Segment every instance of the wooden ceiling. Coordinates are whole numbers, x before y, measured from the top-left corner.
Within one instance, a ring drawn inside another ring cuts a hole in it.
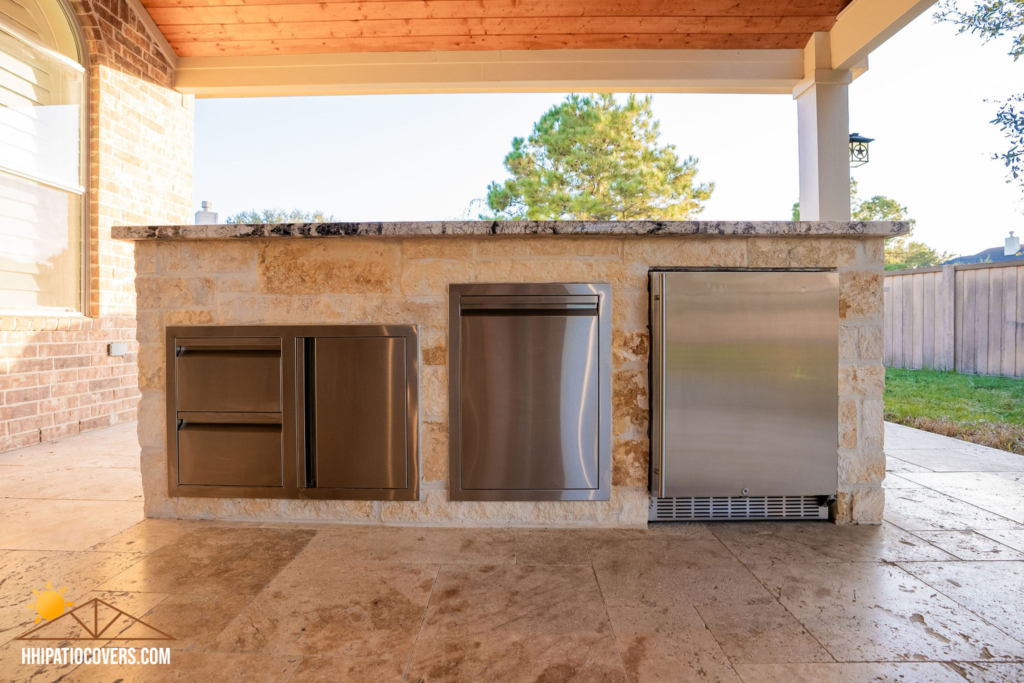
[[[233,56],[329,53],[485,50],[635,49],[780,49],[804,47],[813,32],[831,30],[838,14],[851,0],[330,0],[314,3],[304,0],[141,0],[176,53],[182,57]]]

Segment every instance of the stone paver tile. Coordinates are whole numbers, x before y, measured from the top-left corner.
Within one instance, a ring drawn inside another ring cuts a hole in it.
[[[583,633],[599,635],[611,633],[601,592],[590,566],[506,566],[443,565],[439,571],[419,637],[443,639],[472,637],[485,632],[507,634],[520,633],[529,635]]]
[[[893,489],[910,488],[921,488],[921,485],[911,481],[891,471],[889,471],[882,483],[882,487],[886,489],[893,488]]]
[[[647,535],[652,536],[668,535],[675,536],[683,536],[698,539],[702,538],[709,539],[713,537],[711,529],[716,523],[690,522],[651,522],[645,531]]]
[[[947,664],[970,683],[1018,683],[1024,679],[1024,663],[998,663],[976,662],[965,662],[961,663],[951,663]]]
[[[885,422],[885,450],[922,449],[971,449],[986,450],[986,447],[945,436],[889,422]]]
[[[1024,474],[996,472],[970,472],[966,473],[919,473],[902,475],[910,480],[1008,519],[1024,524]]]
[[[611,535],[606,537],[591,536],[588,540],[588,548],[605,602],[610,606],[653,606],[692,605],[701,602],[713,602],[718,597],[747,601],[763,595],[764,591],[731,552],[710,533],[699,538],[668,536],[637,538]]]
[[[37,468],[54,469],[81,462],[81,466],[96,466],[96,462],[109,462],[110,458],[134,457],[134,466],[138,468],[140,449],[137,436],[137,422],[130,422],[107,428],[95,430],[57,441],[38,444],[0,454],[0,465],[30,465]]]
[[[22,649],[132,647],[132,643],[116,639],[119,633],[130,626],[135,620],[129,615],[141,614],[167,596],[156,594],[89,592],[74,601],[79,610],[75,615],[91,626],[93,617],[102,626],[106,626],[103,632],[106,637],[96,640],[89,639],[89,633],[67,612],[77,607],[67,607],[64,615],[49,622],[42,621],[26,629],[27,640],[11,640],[0,649],[0,681],[56,681],[76,667],[74,663],[53,659],[46,665],[22,664]],[[87,603],[95,598],[107,604],[97,604],[95,608]],[[151,647],[158,644],[146,641],[142,646]],[[122,610],[128,614],[118,614],[118,610]]]
[[[458,638],[419,638],[405,680],[416,683],[483,681],[507,683],[534,683],[582,681],[597,683],[628,683],[611,631],[601,634],[590,633],[540,634],[486,632]]]
[[[342,681],[346,683],[401,683],[407,661],[399,659],[359,658],[313,656],[304,657],[290,680],[294,683],[336,683]]]
[[[608,613],[614,630],[620,656],[630,683],[642,683],[658,681],[739,683],[739,679],[721,648],[696,611],[687,605],[671,608],[621,607],[608,609]]]
[[[1024,641],[1024,611],[1020,610],[1024,602],[1024,562],[956,562],[928,563],[900,562],[899,566],[942,593],[990,622],[1019,640]],[[1017,658],[1024,659],[1024,643],[1018,645]]]
[[[712,528],[723,543],[745,563],[859,562],[894,561],[899,559],[916,560],[937,560],[952,559],[950,555],[909,533],[889,524],[877,525],[838,525],[812,522],[765,522],[742,524],[722,524]]]
[[[962,448],[954,449],[886,449],[886,457],[893,457],[935,472],[1020,472],[1024,471],[1024,456],[995,449]]]
[[[892,564],[829,564],[755,565],[750,568],[821,644],[839,661],[899,661],[1006,660],[1020,658],[1024,646],[919,579]],[[1001,562],[990,564],[1001,568],[1010,564]],[[925,567],[937,563],[920,563]]]
[[[4,520],[0,528],[0,548],[15,550],[84,550],[143,520],[144,511],[142,502],[67,500],[26,500],[4,499],[0,501],[0,519]]]
[[[191,595],[183,594],[169,595],[144,613],[138,614],[132,613],[148,625],[172,636],[175,640],[159,645],[174,650],[202,650],[208,645],[224,630],[253,599],[252,594],[228,594]],[[147,647],[147,643],[130,641],[126,646]],[[139,634],[137,629],[120,634],[124,638]],[[153,595],[146,593],[134,593],[128,595]]]
[[[442,563],[490,564],[511,564],[515,562],[516,551],[515,532],[510,529],[465,529],[334,525],[320,530],[310,545],[310,552],[329,551],[354,562],[384,562],[437,564]]]
[[[90,550],[116,552],[138,552],[149,554],[179,539],[186,534],[208,523],[182,520],[166,519],[146,519],[137,524],[91,547]]]
[[[890,456],[887,450],[886,455],[886,472],[901,474],[917,472],[931,472],[927,468],[918,466],[901,459]]]
[[[574,530],[541,530],[519,529],[515,531],[516,553],[515,564],[520,565],[590,565],[589,555],[583,538]]]
[[[292,531],[246,527],[211,526],[194,530],[148,555],[128,570],[105,582],[100,589],[196,595],[256,594],[304,548],[315,532],[307,530]]]
[[[736,669],[745,681],[756,683],[964,683],[964,678],[947,665],[939,663],[849,663],[784,664],[736,663]]]
[[[142,555],[133,553],[46,551],[10,551],[0,555],[0,644],[25,633],[33,624],[35,612],[26,608],[34,602],[33,590],[43,590],[49,581],[58,591],[66,586],[65,599],[79,604],[84,601],[86,595],[107,579],[127,569],[139,561]]]
[[[1019,523],[1006,517],[978,507],[946,493],[926,488],[890,489],[886,490],[885,520],[907,531],[925,531],[983,529],[1009,529],[1022,528]],[[933,475],[908,475],[901,476],[912,477],[935,476]],[[939,475],[943,476],[965,476],[963,475]]]
[[[979,533],[1013,549],[1020,552],[1024,552],[1024,528],[1020,529],[1004,530],[984,530]]]
[[[362,563],[350,562],[336,552],[305,552],[288,565],[208,646],[208,650],[270,654],[316,655],[407,660],[420,626],[439,567],[430,564]]]
[[[801,623],[781,605],[773,599],[764,601],[760,604],[740,605],[731,604],[698,606],[697,610],[722,649],[732,662],[832,662],[833,658]]]
[[[143,498],[141,476],[138,469],[91,467],[74,467],[46,470],[32,466],[22,467],[7,467],[0,470],[0,498],[15,499],[123,501],[141,502]]]
[[[970,530],[957,530],[953,531],[918,531],[913,534],[961,560],[976,561],[999,561],[1003,560],[1024,561],[1024,553],[996,541],[981,533]],[[909,558],[904,558],[908,561],[914,561]]]
[[[34,647],[38,645],[53,647],[71,647],[71,642],[52,642],[33,645],[32,643],[21,641],[12,641],[0,647],[0,681],[7,683],[52,683],[65,680],[60,677],[70,673],[77,666],[73,664],[53,661],[48,664],[22,664],[22,649],[26,647]]]
[[[183,683],[198,681],[216,681],[220,683],[284,683],[292,679],[294,673],[300,662],[300,658],[292,656],[270,656],[201,652],[175,651],[170,653],[170,665],[118,665],[78,666],[60,683],[110,683],[117,681],[124,683],[164,683],[168,681],[179,681]]]

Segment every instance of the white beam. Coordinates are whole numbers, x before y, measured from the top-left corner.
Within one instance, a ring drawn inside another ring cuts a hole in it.
[[[175,89],[199,97],[236,97],[355,94],[482,92],[563,92],[567,91],[761,93],[789,93],[804,76],[803,50],[557,50],[553,51],[486,51],[286,55],[251,57],[189,57],[180,59]]]
[[[871,52],[934,4],[937,0],[854,0],[839,16],[831,31],[831,68],[838,70],[852,69]]]
[[[849,70],[832,70],[827,67],[832,61],[829,33],[815,33],[804,51],[807,78],[794,88],[794,96],[797,100],[798,120],[798,151],[800,194],[800,220],[850,221],[849,128],[849,111],[848,88],[853,76]]]

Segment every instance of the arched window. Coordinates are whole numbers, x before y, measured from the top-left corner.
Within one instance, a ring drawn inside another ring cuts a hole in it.
[[[84,311],[85,242],[87,159],[87,92],[86,51],[75,19],[62,0],[0,0],[0,311],[34,315]]]

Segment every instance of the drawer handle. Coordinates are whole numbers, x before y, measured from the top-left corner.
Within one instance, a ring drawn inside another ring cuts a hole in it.
[[[258,412],[219,412],[179,411],[176,415],[180,427],[183,423],[204,424],[282,424],[282,413]]]
[[[591,295],[563,296],[460,296],[460,308],[465,311],[500,310],[583,310],[597,311],[600,297]]]

